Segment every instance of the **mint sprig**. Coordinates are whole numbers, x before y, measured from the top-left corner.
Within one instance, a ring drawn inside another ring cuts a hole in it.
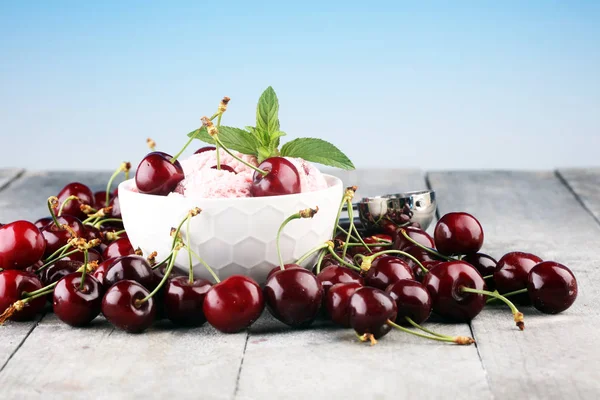
[[[278,156],[301,158],[307,161],[348,170],[355,168],[350,159],[334,145],[324,140],[315,138],[299,138],[286,143],[279,149],[281,138],[287,134],[280,130],[280,124],[278,116],[279,106],[278,99],[274,90],[269,86],[261,95],[257,104],[256,117],[256,126],[247,126],[243,129],[224,126],[218,128],[220,141],[228,148],[244,154],[256,156],[259,162],[271,157]],[[214,145],[214,141],[204,127],[188,133],[188,137],[192,137]]]

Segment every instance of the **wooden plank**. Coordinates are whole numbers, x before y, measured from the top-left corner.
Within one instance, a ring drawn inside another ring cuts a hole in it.
[[[600,397],[600,370],[598,362],[600,354],[597,344],[597,333],[600,328],[600,273],[597,267],[600,259],[596,244],[600,243],[600,227],[556,176],[553,172],[500,172],[461,172],[431,173],[428,178],[438,195],[440,215],[452,211],[466,211],[476,216],[482,224],[485,234],[484,251],[498,258],[510,251],[520,250],[534,253],[545,259],[561,262],[573,270],[578,280],[579,294],[577,301],[568,311],[554,316],[542,314],[530,307],[524,308],[526,329],[522,333],[515,328],[506,307],[495,306],[485,310],[471,323],[492,391],[496,398],[582,398],[591,399]]]
[[[558,171],[559,177],[567,184],[584,206],[595,217],[597,221],[600,221],[600,168],[591,168],[587,169],[562,169]]]
[[[407,398],[439,398],[442,393],[460,393],[462,398],[484,399],[492,397],[475,346],[463,347],[424,340],[399,332],[391,332],[374,347],[358,342],[351,330],[338,329],[324,322],[316,323],[322,329],[292,330],[268,315],[251,327],[235,398],[246,399],[366,398],[388,399]],[[405,190],[418,190],[426,187],[423,175],[419,171],[383,170],[369,171],[340,172],[345,185],[356,184],[367,196]],[[470,335],[470,328],[465,324],[450,325],[429,323],[432,328],[451,335]]]
[[[15,168],[11,168],[9,169],[0,169],[0,191],[2,190],[15,179],[19,177],[24,171],[25,170]]]

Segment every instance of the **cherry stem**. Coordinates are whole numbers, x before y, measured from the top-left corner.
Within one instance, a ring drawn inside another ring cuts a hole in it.
[[[527,288],[523,288],[512,292],[509,292],[502,294],[502,296],[507,297],[513,296],[515,295],[527,293]],[[498,299],[494,297],[487,299],[486,303],[491,303],[498,300]]]
[[[509,306],[513,315],[516,324],[520,330],[524,330],[523,314],[520,312],[512,302],[502,295],[498,293],[484,290],[475,289],[463,286],[460,286],[459,290],[462,292],[480,294],[495,298],[502,301]]]
[[[459,337],[448,337],[432,336],[408,329],[397,324],[390,320],[387,320],[387,324],[397,329],[407,333],[412,334],[416,336],[424,338],[438,341],[454,343],[463,345],[470,344],[474,343],[474,339],[470,338],[458,336]]]
[[[62,246],[48,257],[45,261],[45,262],[49,262],[49,261],[59,257],[60,256],[71,246],[70,243],[68,243]],[[75,250],[75,252],[77,251],[79,250]]]
[[[173,255],[173,250],[172,250],[167,257],[158,263],[152,266],[152,268],[153,270],[158,268],[162,265],[170,260],[172,253]]]
[[[239,157],[234,154],[223,144],[218,136],[218,134],[216,134],[212,137],[215,141],[217,149],[217,154],[219,154],[218,152],[219,146],[221,146],[225,152],[238,161],[248,167],[259,173],[264,176],[268,175],[268,171],[263,170],[243,160]]]
[[[277,233],[276,240],[276,246],[280,267],[280,269],[283,270],[285,269],[283,259],[280,248],[280,237],[284,227],[291,221],[297,219],[302,218],[301,213],[299,212],[294,214],[293,214],[286,218],[280,226]]]
[[[401,228],[400,231],[403,236],[410,242],[415,245],[436,256],[448,261],[456,261],[458,260],[451,257],[446,256],[438,252],[434,249],[427,247],[416,241],[409,236],[404,229]]]
[[[349,232],[347,231],[342,227],[338,224],[337,226],[337,230],[338,230],[345,234],[348,234]],[[357,238],[353,235],[350,233],[350,237],[358,242],[358,238]],[[335,233],[334,236],[335,238]]]
[[[78,197],[73,195],[69,196],[64,200],[59,209],[57,214],[59,218],[62,214],[62,212],[65,206],[66,205],[70,202],[74,200],[78,200]]]
[[[38,296],[38,294],[43,293],[45,293],[54,289],[54,288],[58,283],[59,282],[55,282],[53,283],[48,285],[44,287],[34,291],[30,292],[23,292],[22,295],[25,299],[22,299],[22,300],[35,298],[40,296]]]
[[[318,275],[321,271],[321,266],[326,252],[322,250],[319,254],[317,261],[316,270],[316,275]]]
[[[418,259],[406,252],[398,250],[384,250],[369,256],[365,256],[361,254],[358,254],[354,257],[359,256],[363,264],[366,260],[369,268],[374,259],[381,255],[386,254],[398,254],[407,257],[416,263],[422,270],[426,275],[430,271],[425,267],[422,264]]]
[[[378,243],[369,243],[365,245],[368,247],[379,247],[386,246],[384,247],[391,246],[393,243],[387,241],[382,241]],[[359,243],[348,243],[348,247],[357,247],[361,246],[362,247],[363,245]]]
[[[191,250],[190,243],[190,224],[191,218],[188,218],[186,224],[186,239],[188,242],[186,246],[187,250],[188,250],[189,264],[189,275],[188,279],[190,284],[193,284],[194,279],[193,268],[193,263]]]
[[[84,264],[83,264],[80,287],[80,291],[83,291],[85,285],[84,285],[87,272],[88,258],[88,248],[84,249]]]
[[[339,222],[343,208],[343,207],[346,203],[346,199],[347,199],[346,195],[344,194],[340,203],[337,214],[336,215],[336,219],[335,224],[333,229],[332,238],[335,238],[338,229],[342,230],[345,233],[349,233],[340,227]]]
[[[328,247],[328,249],[333,258],[335,258],[340,264],[348,267],[357,271],[361,271],[361,268],[347,262],[338,255],[335,252],[332,247]]]
[[[491,279],[493,278],[493,274],[489,275],[483,276],[483,279]]]
[[[174,266],[176,257],[179,250],[175,249],[172,254],[170,259],[167,268],[163,277],[155,289],[151,292],[147,296],[140,300],[136,300],[134,304],[138,307],[143,303],[147,301],[157,293],[168,279]]]
[[[47,202],[48,209],[50,213],[50,215],[53,220],[53,221],[57,228],[62,230],[63,229],[62,224],[59,223],[57,219],[56,215],[52,206],[52,203],[51,199],[53,198],[49,198]]]
[[[216,142],[216,156],[217,166],[217,170],[221,170],[220,155],[220,141],[218,142]],[[217,126],[217,131],[220,126],[222,115],[222,113],[219,113],[217,119],[217,123],[216,128]]]
[[[427,329],[422,326],[418,324],[408,316],[405,316],[406,321],[408,322],[414,327],[434,336],[448,338],[452,338],[452,336],[440,334]]]
[[[212,268],[195,252],[188,247],[190,246],[187,246],[192,255],[194,255],[203,265],[212,276],[218,284],[219,282],[220,284],[220,280]]]
[[[189,138],[189,139],[182,149],[169,161],[173,164],[174,164],[181,155],[187,148],[192,142],[195,138],[194,136],[193,136]],[[210,119],[211,121],[218,116],[218,113],[217,113],[210,117]],[[201,128],[198,129],[202,129],[202,126]]]
[[[300,265],[310,257],[312,256],[312,254],[318,251],[326,248],[329,247],[329,243],[326,242],[310,250],[299,258],[296,262],[296,264]]]
[[[123,222],[123,220],[118,218],[107,218],[105,219],[101,219],[97,222],[93,223],[94,227],[99,228],[103,223],[110,222]]]
[[[36,275],[37,274],[41,272],[48,267],[52,265],[62,258],[65,257],[72,255],[79,252],[81,250],[76,249],[66,253],[63,252],[67,249],[66,248],[67,245],[63,247],[64,249],[61,254],[53,259],[51,259],[44,264],[35,271]]]
[[[122,163],[117,170],[115,170],[109,179],[106,188],[106,190],[105,205],[108,206],[110,202],[110,192],[112,184],[114,180],[119,174],[119,173],[123,171],[128,172],[128,168],[124,168],[125,164],[126,163]]]

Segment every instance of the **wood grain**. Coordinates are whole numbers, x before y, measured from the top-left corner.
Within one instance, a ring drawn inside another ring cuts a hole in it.
[[[0,169],[0,191],[2,190],[8,185],[15,179],[24,172],[22,169],[13,168],[11,169]]]
[[[567,185],[590,213],[600,222],[600,168],[591,168],[587,169],[562,169],[557,172],[559,176]]]
[[[429,179],[438,196],[440,215],[452,211],[467,211],[476,216],[482,224],[486,235],[483,251],[497,258],[510,251],[520,250],[534,253],[546,260],[554,260],[569,266],[578,278],[579,292],[577,301],[570,309],[559,315],[544,315],[530,307],[524,308],[526,328],[523,332],[516,330],[507,307],[495,306],[485,310],[471,323],[493,394],[496,398],[532,398],[539,399],[562,398],[580,398],[591,399],[600,397],[600,352],[598,348],[597,333],[600,328],[600,273],[598,269],[600,254],[597,250],[600,243],[600,227],[553,172],[441,172],[429,174]]]
[[[359,342],[351,330],[338,329],[323,322],[317,324],[318,328],[298,331],[292,330],[267,314],[251,328],[240,376],[236,399],[267,399],[347,398],[366,399],[430,398],[437,398],[443,393],[460,393],[461,398],[484,399],[491,398],[491,393],[475,346],[464,347],[424,340],[401,332],[391,332],[372,347]],[[346,186],[357,184],[363,196],[367,196],[427,188],[423,174],[417,171],[387,170],[366,170],[338,173]],[[450,335],[470,335],[470,328],[465,324],[450,325],[429,323],[429,327]]]

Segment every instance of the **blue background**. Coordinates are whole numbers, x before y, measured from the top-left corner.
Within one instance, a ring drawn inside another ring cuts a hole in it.
[[[425,169],[500,168],[529,169],[600,165],[600,2],[595,1],[351,2],[278,2],[47,1],[0,2],[0,144],[3,151],[0,167],[24,167],[34,169],[115,169],[123,159],[137,163],[147,151],[145,137],[154,137],[160,149],[175,154],[186,140],[185,134],[199,126],[201,116],[213,113],[224,94],[233,98],[223,124],[237,126],[254,125],[256,100],[264,88],[272,84],[280,99],[282,129],[289,134],[284,140],[302,136],[318,136],[337,144],[360,167],[417,167]]]

